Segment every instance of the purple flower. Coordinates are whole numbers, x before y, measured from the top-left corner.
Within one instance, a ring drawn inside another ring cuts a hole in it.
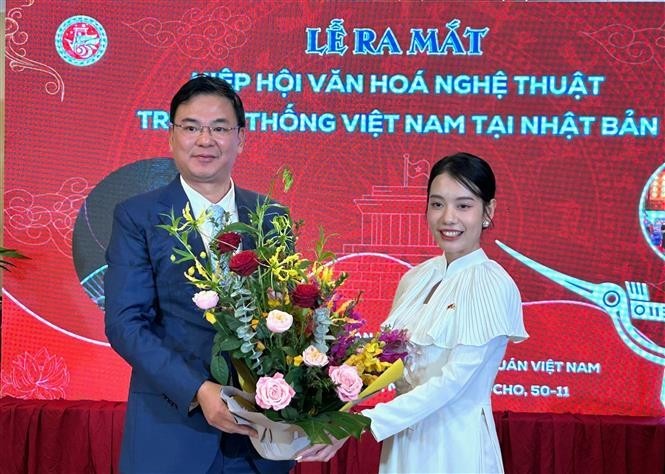
[[[345,336],[339,337],[336,341],[331,347],[328,355],[330,360],[333,365],[341,365],[347,358],[349,353],[349,349],[356,340],[356,336],[347,335]]]
[[[364,326],[366,322],[358,311],[354,309],[347,317],[354,322],[349,322],[344,326],[345,332],[351,332],[355,330],[359,329]]]
[[[408,354],[407,343],[407,331],[404,329],[399,330],[383,329],[380,334],[378,340],[383,344],[382,353],[378,356],[380,361],[392,363],[399,359],[403,359]]]

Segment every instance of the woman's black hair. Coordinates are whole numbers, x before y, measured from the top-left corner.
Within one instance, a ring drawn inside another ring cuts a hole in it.
[[[496,188],[496,183],[494,174],[489,164],[481,158],[473,154],[462,152],[444,157],[434,164],[431,170],[428,182],[427,191],[427,196],[429,197],[432,183],[436,177],[442,174],[447,174],[459,182],[482,200],[486,207],[495,196]]]

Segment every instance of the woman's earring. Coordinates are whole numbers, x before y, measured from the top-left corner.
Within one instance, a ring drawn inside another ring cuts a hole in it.
[[[490,222],[486,220],[484,222],[483,220],[482,227],[484,228],[488,228],[490,224]]]

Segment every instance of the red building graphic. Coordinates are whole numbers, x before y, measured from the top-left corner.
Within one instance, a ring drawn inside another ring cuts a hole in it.
[[[426,206],[426,188],[431,164],[425,160],[411,161],[409,155],[404,155],[403,186],[373,186],[371,193],[354,200],[361,214],[361,242],[343,245],[343,254],[335,268],[348,272],[351,276],[345,285],[347,293],[354,294],[362,290],[362,301],[360,309],[368,324],[370,329],[376,329],[388,314],[397,285],[401,276],[411,267],[440,252],[427,227],[425,216]]]

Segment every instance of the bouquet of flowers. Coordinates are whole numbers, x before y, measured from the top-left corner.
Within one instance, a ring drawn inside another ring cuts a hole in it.
[[[340,439],[350,436],[359,437],[370,420],[362,415],[348,412],[352,406],[401,377],[403,366],[401,359],[406,355],[406,333],[385,327],[375,334],[361,336],[364,323],[357,310],[360,294],[348,299],[339,290],[348,276],[344,273],[336,274],[333,267],[334,255],[324,249],[327,238],[321,230],[312,261],[295,251],[300,222],[295,223],[281,205],[266,198],[250,215],[250,224],[224,222],[221,230],[210,242],[210,254],[195,255],[187,241],[188,235],[212,217],[205,214],[194,218],[187,204],[182,216],[169,215],[170,224],[160,226],[178,239],[180,246],[173,249],[172,261],[192,263],[185,274],[186,279],[199,289],[193,301],[216,331],[212,352],[211,369],[214,378],[224,386],[229,385],[231,369],[222,354],[229,353],[242,388],[224,387],[221,394],[238,421],[254,425],[259,433],[259,440],[251,439],[260,454],[271,459],[289,459],[310,443],[332,443],[330,436]],[[255,249],[239,249],[243,233],[249,235],[257,245]],[[288,170],[283,173],[284,190],[288,191],[293,180]]]

